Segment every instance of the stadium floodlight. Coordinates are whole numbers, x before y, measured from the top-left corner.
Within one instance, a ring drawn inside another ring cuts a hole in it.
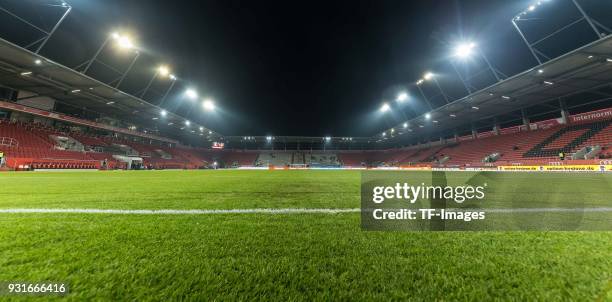
[[[163,77],[167,77],[170,76],[170,70],[168,66],[164,65],[160,65],[156,70],[156,71],[151,79],[148,83],[147,85],[142,91],[138,97],[142,99],[150,88],[155,80],[159,76]],[[169,91],[174,85],[175,81],[173,81],[172,84],[162,100],[162,103],[159,104],[161,105],[169,92]]]
[[[408,98],[408,94],[405,92],[403,92],[399,94],[398,95],[396,99],[398,102],[403,102],[407,100]]]
[[[168,66],[164,65],[160,65],[157,71],[160,76],[165,77],[169,76],[170,74],[170,70]]]
[[[111,41],[115,43],[118,48],[124,50],[131,50],[135,48],[135,46],[131,38],[127,35],[121,34],[117,32],[113,32],[106,38],[102,44],[97,50],[92,58],[85,62],[87,64],[81,73],[86,74],[94,62],[95,62],[102,52]],[[129,73],[135,62],[139,56],[139,52],[135,51],[136,55],[133,61],[128,68],[128,69],[124,74],[119,82],[122,82],[125,74]]]
[[[425,115],[425,119],[429,120],[431,118],[431,114],[430,113],[426,113]]]
[[[185,95],[191,100],[195,100],[198,96],[198,94],[196,90],[192,88],[188,88],[185,92]]]
[[[112,39],[113,39],[118,47],[122,49],[133,49],[135,46],[132,40],[129,36],[120,34],[116,32],[115,32],[111,34]]]
[[[162,117],[166,117],[167,115],[167,111],[166,110],[162,110],[161,109],[160,114]]]
[[[171,80],[176,81],[177,79],[176,75],[172,74],[170,74],[169,77]]]
[[[267,142],[271,142],[272,140],[272,136],[266,136],[266,140]]]
[[[215,105],[214,101],[210,99],[206,99],[202,104],[203,108],[207,111],[214,111],[216,106]]]
[[[387,103],[383,103],[380,109],[380,112],[384,112],[382,113],[389,111],[391,108],[389,104]]]
[[[446,103],[449,103],[449,99],[447,94],[444,91],[440,85],[434,73],[428,71],[424,73],[423,78],[419,80],[415,83],[419,86],[425,82],[423,81],[426,81],[433,80],[433,81],[443,97],[445,99]],[[430,105],[429,101],[423,92],[420,87],[418,87],[422,95],[428,104],[430,108],[432,108],[431,103]]]
[[[324,138],[326,142],[330,142],[331,141],[331,137],[329,136],[327,136]]]
[[[189,120],[186,120],[185,123],[186,126],[190,126],[190,124],[191,124]]]
[[[486,63],[487,67],[492,73],[495,78],[498,82],[501,80],[497,70],[493,66],[490,61],[483,52],[479,49],[477,44],[471,41],[467,41],[456,45],[453,51],[453,56],[461,60],[465,60],[471,57],[476,54],[480,56],[484,61]],[[451,62],[455,71],[458,75],[466,89],[471,94],[472,92],[462,75],[459,72],[453,62]]]
[[[386,132],[383,132],[382,135],[384,138],[386,136]]]
[[[464,59],[470,57],[473,53],[474,49],[476,48],[476,44],[472,42],[465,42],[467,43],[462,43],[456,46],[454,52],[454,54],[456,57]]]
[[[403,125],[403,128],[407,128],[408,127],[408,123],[406,121]]]

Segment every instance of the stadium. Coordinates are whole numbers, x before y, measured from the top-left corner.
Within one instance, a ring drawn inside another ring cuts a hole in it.
[[[513,38],[495,47],[485,45],[486,35],[436,41],[448,55],[421,54],[429,65],[404,67],[419,76],[384,85],[360,116],[330,109],[314,116],[306,113],[329,107],[349,110],[354,105],[329,105],[324,97],[317,106],[297,101],[288,105],[247,96],[245,112],[265,112],[259,120],[243,118],[244,128],[232,123],[240,114],[229,98],[213,97],[212,88],[188,77],[205,61],[206,52],[191,43],[216,36],[184,32],[190,41],[176,69],[152,46],[160,34],[142,27],[89,33],[97,19],[110,24],[115,15],[103,15],[107,11],[120,11],[124,18],[144,7],[164,15],[164,5],[120,2],[39,0],[33,1],[0,1],[0,183],[0,299],[89,301],[272,300],[611,301],[612,297],[612,29],[610,3],[579,0],[517,1],[471,1],[511,13],[501,24]],[[380,22],[397,4],[373,8],[340,2],[337,6]],[[397,18],[423,22],[412,9],[425,15],[422,5],[403,3],[396,9]],[[336,129],[362,129],[333,135],[317,131],[326,123],[349,124]],[[275,135],[259,122],[279,119]],[[176,21],[163,25],[179,32],[188,24]],[[310,84],[313,95],[329,93],[316,90],[335,83]],[[496,23],[481,11],[472,11],[470,16]],[[281,70],[283,56],[270,51],[279,62],[268,70]],[[293,94],[277,88],[278,99],[290,99]],[[260,17],[261,10],[248,6],[246,14]],[[437,1],[450,6],[469,1]],[[434,15],[427,15],[428,24],[438,24]],[[249,88],[236,85],[238,95]],[[268,76],[252,74],[247,81]],[[137,31],[149,31],[137,39]]]

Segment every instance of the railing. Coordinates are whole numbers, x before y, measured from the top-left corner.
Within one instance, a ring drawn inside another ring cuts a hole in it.
[[[0,137],[0,146],[18,147],[19,144],[17,140],[13,138],[7,137]]]

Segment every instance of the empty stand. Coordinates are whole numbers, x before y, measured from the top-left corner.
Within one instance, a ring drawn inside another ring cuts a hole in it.
[[[257,158],[256,163],[257,166],[287,166],[292,164],[292,152],[261,152]]]
[[[232,151],[228,150],[223,152],[222,159],[226,167],[252,166],[254,166],[256,160],[258,156],[258,152],[240,151]]]
[[[611,121],[602,121],[586,124],[571,125],[563,127],[545,139],[523,154],[523,157],[527,158],[540,157],[552,157],[557,156],[562,152],[568,155],[583,147],[589,140],[597,136],[598,133],[605,129],[610,125]]]
[[[340,164],[337,154],[333,153],[306,153],[304,155],[306,164],[312,166],[339,166]]]
[[[489,164],[484,162],[485,157],[496,154],[496,164],[523,164],[549,162],[558,162],[560,152],[564,152],[568,160],[574,152],[581,151],[574,157],[579,158],[589,150],[597,150],[592,156],[596,158],[612,158],[612,120],[582,122],[569,125],[560,125],[549,128],[480,138],[441,145],[413,147],[403,149],[329,152],[323,151],[254,151],[214,150],[199,148],[167,146],[161,143],[148,143],[118,137],[89,135],[83,132],[64,132],[42,124],[17,122],[0,119],[0,151],[4,152],[9,166],[24,165],[37,168],[66,169],[100,168],[104,160],[109,168],[122,167],[122,163],[115,159],[114,155],[130,155],[142,158],[145,167],[157,169],[190,169],[211,167],[214,162],[221,162],[224,167],[257,166],[285,166],[290,165],[367,167],[416,165],[471,166]]]

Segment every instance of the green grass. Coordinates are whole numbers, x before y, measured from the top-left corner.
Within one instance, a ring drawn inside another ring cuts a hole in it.
[[[0,214],[0,280],[40,281],[55,280],[69,282],[72,291],[67,300],[108,300],[157,301],[180,300],[206,301],[211,300],[416,300],[440,300],[597,301],[612,301],[612,232],[369,232],[361,230],[359,213],[280,215],[259,214],[179,215]],[[192,209],[275,208],[357,208],[360,204],[360,172],[350,171],[144,171],[140,172],[48,173],[0,174],[0,208]],[[585,187],[584,174],[549,174],[550,181],[567,181],[567,186]],[[606,195],[588,197],[587,203],[601,205],[604,199],[609,207],[609,190]],[[522,174],[508,174],[520,180]],[[610,175],[602,180],[610,184]]]

